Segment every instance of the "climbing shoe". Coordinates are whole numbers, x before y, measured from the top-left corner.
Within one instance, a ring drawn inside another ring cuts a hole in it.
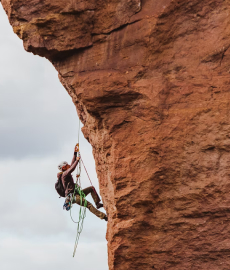
[[[103,207],[103,204],[101,203],[97,203],[96,206],[98,210],[99,208]]]
[[[103,219],[106,221],[108,221],[108,217],[105,215]]]

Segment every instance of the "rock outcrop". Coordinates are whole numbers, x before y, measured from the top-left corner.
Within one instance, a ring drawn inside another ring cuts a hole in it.
[[[84,127],[82,131],[93,147],[101,193],[109,218],[107,235],[110,270],[191,269],[230,269],[230,99],[230,0],[224,0],[91,0],[1,0],[15,33],[22,39],[26,50],[45,57],[51,61],[58,72],[60,80],[72,98]]]

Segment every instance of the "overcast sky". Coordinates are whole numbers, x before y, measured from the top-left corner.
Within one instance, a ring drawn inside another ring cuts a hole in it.
[[[76,225],[71,221],[69,212],[62,211],[63,199],[59,199],[54,187],[58,170],[57,165],[64,160],[71,162],[74,146],[77,141],[78,121],[76,110],[71,99],[59,81],[56,71],[49,61],[45,59],[24,51],[22,41],[14,34],[0,3],[0,171],[1,175],[0,182],[0,268],[4,270],[39,270],[43,269],[56,270],[70,269],[95,270],[108,270],[107,257],[107,243],[105,239],[106,229],[106,222],[97,218],[87,210],[87,214],[75,258],[72,257],[76,232]],[[93,182],[98,191],[98,184],[91,147],[81,134],[80,139],[80,146],[83,159]],[[83,172],[81,181],[84,188],[91,185]],[[73,208],[73,215],[77,220],[79,208],[76,204]]]

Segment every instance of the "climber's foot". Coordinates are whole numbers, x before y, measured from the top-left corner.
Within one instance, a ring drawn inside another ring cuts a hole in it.
[[[101,203],[97,203],[96,206],[98,210],[99,208],[103,207],[103,204]]]
[[[108,221],[108,217],[105,215],[103,219],[106,221]]]

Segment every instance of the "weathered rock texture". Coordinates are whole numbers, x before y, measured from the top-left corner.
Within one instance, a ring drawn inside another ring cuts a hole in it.
[[[25,50],[48,58],[58,71],[60,80],[71,96],[84,125],[83,132],[93,147],[101,193],[109,218],[107,235],[110,270],[175,269],[230,269],[230,69],[230,0],[216,0],[81,0],[1,0],[15,32],[24,42]]]

